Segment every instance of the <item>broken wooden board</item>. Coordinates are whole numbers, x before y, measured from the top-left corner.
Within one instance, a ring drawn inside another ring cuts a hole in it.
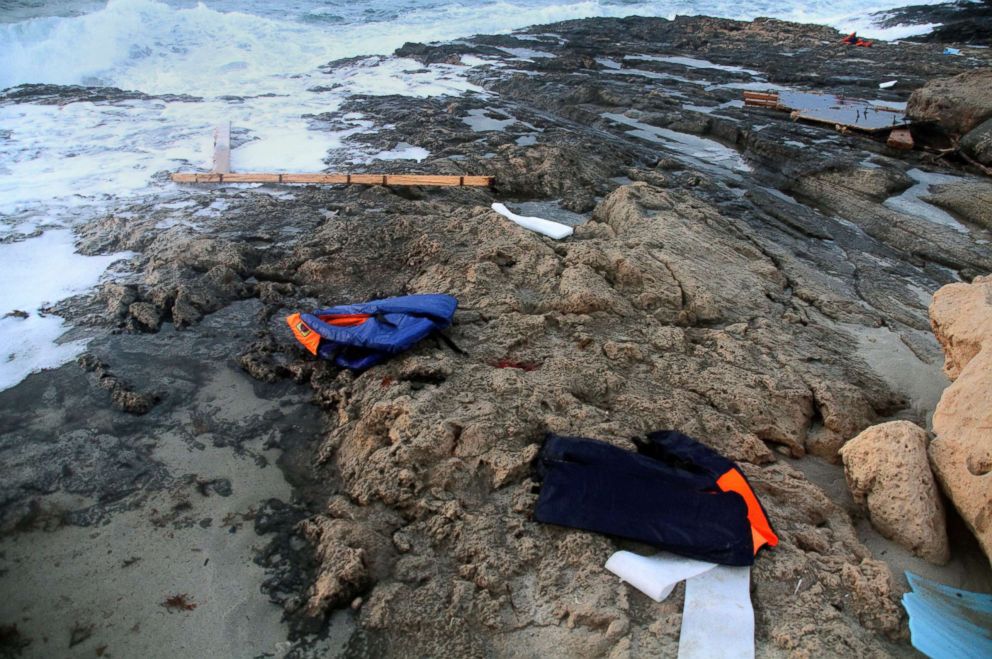
[[[266,183],[293,184],[345,184],[399,186],[483,187],[491,187],[494,183],[494,176],[429,175],[409,174],[398,175],[388,174],[337,174],[303,173],[214,173],[175,173],[171,175],[173,181],[179,183]]]
[[[213,172],[218,173],[228,173],[231,171],[230,160],[230,122],[223,122],[215,127],[214,134],[214,147]]]
[[[914,147],[914,141],[909,128],[901,127],[892,130],[887,139],[886,144],[891,148],[899,150],[912,150]]]
[[[860,99],[848,99],[832,94],[825,94],[795,91],[784,91],[777,93],[744,92],[745,105],[751,107],[765,107],[790,112],[793,118],[869,132],[877,132],[907,125],[909,121],[902,110],[874,104]]]

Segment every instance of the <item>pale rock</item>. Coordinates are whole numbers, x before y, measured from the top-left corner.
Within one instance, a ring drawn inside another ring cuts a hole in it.
[[[950,559],[943,504],[927,459],[926,432],[915,424],[900,420],[876,425],[866,429],[840,449],[849,490],[857,503],[866,504],[872,525],[884,536],[898,543],[930,562],[944,564]]]
[[[937,437],[930,447],[931,464],[943,488],[979,541],[987,556],[992,556],[992,464],[992,276],[976,278],[972,284],[958,283],[946,286],[937,291],[930,307],[930,314],[935,333],[945,352],[945,370],[955,381],[944,391],[933,416],[933,430]]]

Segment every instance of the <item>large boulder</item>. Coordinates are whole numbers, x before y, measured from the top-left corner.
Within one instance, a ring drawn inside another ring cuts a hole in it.
[[[949,78],[940,78],[932,80],[923,87],[914,91],[910,97],[907,108],[907,115],[915,121],[939,123],[947,132],[958,135],[964,135],[992,116],[992,69],[980,69],[966,72]]]
[[[933,468],[944,489],[978,539],[986,554],[992,558],[992,429],[992,276],[976,278],[972,284],[960,283],[944,286],[934,296],[930,311],[934,331],[945,352],[945,372],[955,381],[944,392],[933,416],[933,429],[938,438],[930,446],[930,457]]]
[[[944,286],[934,294],[929,310],[932,328],[945,354],[944,371],[952,381],[958,379],[964,369],[992,339],[992,275],[976,278],[972,284],[957,283]]]
[[[869,427],[849,442],[839,451],[844,463],[846,480],[856,502],[866,504],[872,525],[884,536],[896,542],[932,563],[943,564],[950,559],[943,504],[927,459],[926,432],[909,421],[894,421]]]

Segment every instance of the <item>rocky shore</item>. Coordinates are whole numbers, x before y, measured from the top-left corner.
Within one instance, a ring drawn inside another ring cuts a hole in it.
[[[671,656],[677,648],[683,594],[656,605],[602,569],[616,548],[647,549],[607,537],[534,523],[531,463],[547,431],[598,438],[626,447],[631,435],[668,427],[692,435],[739,463],[766,508],[782,544],[759,555],[752,578],[758,656],[897,656],[909,652],[901,570],[908,567],[958,587],[989,588],[989,563],[959,518],[948,507],[949,564],[937,568],[879,536],[839,481],[840,447],[876,422],[907,421],[927,429],[948,380],[927,311],[938,288],[992,273],[992,240],[991,179],[940,142],[956,138],[938,126],[913,127],[921,149],[897,152],[875,137],[791,120],[788,112],[742,107],[742,91],[804,89],[900,105],[928,81],[990,67],[992,51],[957,43],[961,56],[943,55],[945,43],[877,42],[869,49],[842,45],[834,29],[759,19],[750,23],[697,17],[582,20],[441,44],[408,44],[395,53],[416,69],[445,63],[481,90],[458,97],[360,96],[343,109],[374,122],[378,130],[353,139],[372,153],[411,144],[431,151],[425,161],[376,162],[376,171],[493,175],[496,189],[235,186],[183,189],[162,180],[162,200],[126,207],[78,231],[83,253],[133,250],[129,274],[57,309],[84,332],[97,332],[87,357],[0,393],[0,451],[8,476],[0,487],[4,643],[28,656],[114,652],[160,656],[162,646],[242,656]],[[314,360],[294,342],[282,319],[292,311],[420,291],[452,294],[461,305],[448,335],[466,355],[430,339],[399,358],[357,375]],[[574,236],[558,242],[526,231],[489,210],[495,200],[518,212],[576,225]],[[77,593],[53,602],[40,593],[56,574]],[[6,94],[4,104],[59,92],[47,87]],[[354,170],[344,149],[329,154],[329,171]],[[292,635],[273,645],[284,613]],[[276,607],[251,592],[249,572]],[[927,557],[947,558],[946,546],[927,546]],[[328,63],[328,79],[355,60]],[[166,605],[187,594],[197,609]],[[333,130],[341,113],[316,117]],[[100,102],[116,102],[114,91],[99,88]]]

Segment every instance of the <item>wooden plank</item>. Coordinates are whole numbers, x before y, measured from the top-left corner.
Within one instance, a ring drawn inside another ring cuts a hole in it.
[[[347,184],[349,180],[348,174],[321,174],[291,173],[282,175],[282,183],[289,183],[314,184]]]
[[[222,175],[222,182],[229,183],[239,182],[244,183],[280,183],[282,175],[274,173],[227,173]]]
[[[377,185],[385,184],[386,175],[380,174],[354,174],[350,176],[349,182],[352,184]]]
[[[230,157],[230,122],[223,122],[215,127],[214,134],[214,145],[213,172],[222,174],[231,172]]]
[[[495,177],[489,176],[462,176],[462,185],[476,187],[489,187],[495,185]]]
[[[743,95],[745,99],[758,99],[771,100],[778,101],[779,95],[776,93],[769,93],[748,91],[744,91]]]
[[[744,100],[745,107],[754,107],[779,108],[779,104],[777,100],[755,99],[748,98]]]
[[[218,183],[222,181],[222,174],[190,173],[173,173],[171,177],[173,181],[181,183]]]
[[[271,173],[173,173],[171,177],[173,181],[180,183],[272,183],[295,184],[348,184],[371,185],[395,185],[399,186],[416,185],[445,187],[454,186],[487,187],[493,185],[494,177],[483,176],[430,175],[412,174],[406,175],[372,174]]]

